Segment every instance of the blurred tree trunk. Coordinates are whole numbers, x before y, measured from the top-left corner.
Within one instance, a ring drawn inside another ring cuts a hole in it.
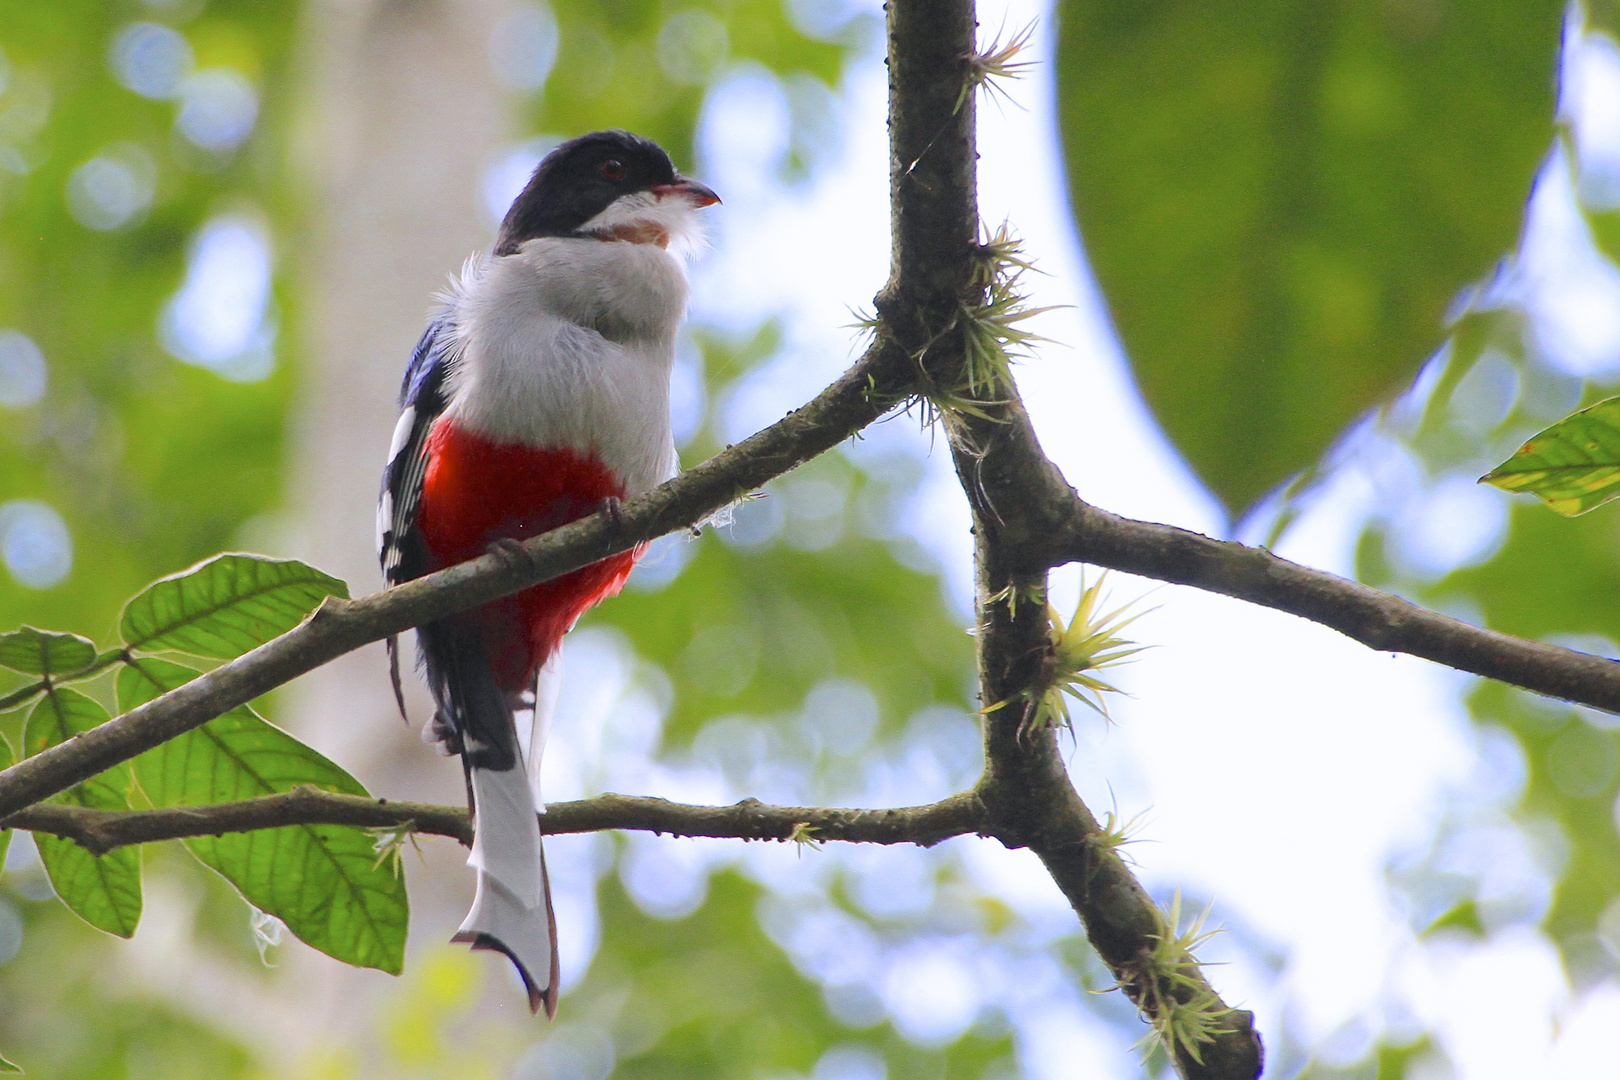
[[[314,0],[307,9],[308,100],[295,157],[308,180],[311,265],[299,268],[304,393],[293,420],[289,502],[307,559],[347,580],[357,595],[381,587],[373,539],[377,479],[393,431],[398,383],[433,296],[469,254],[490,244],[491,235],[481,205],[482,169],[512,132],[512,101],[495,80],[488,44],[511,0]],[[276,711],[279,720],[353,771],[370,788],[456,802],[464,797],[460,772],[426,750],[416,734],[429,709],[416,679],[406,679],[413,697],[413,727],[402,725],[389,689],[383,649],[375,645],[350,655],[297,682]],[[306,1035],[343,1042],[371,1026],[377,994],[394,989],[386,977],[315,959],[288,982],[287,990],[326,999],[327,1031]],[[431,844],[429,855],[447,872],[413,875],[413,909],[440,930],[453,925],[470,898],[470,879],[455,871],[464,855],[455,845]]]

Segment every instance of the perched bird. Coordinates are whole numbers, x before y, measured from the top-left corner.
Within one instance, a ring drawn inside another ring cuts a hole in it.
[[[378,540],[385,580],[395,585],[552,529],[649,489],[674,475],[677,463],[669,413],[669,385],[676,334],[689,290],[679,255],[700,235],[697,210],[720,201],[708,187],[677,174],[667,153],[647,138],[614,130],[590,133],[560,145],[541,162],[505,217],[492,254],[469,259],[415,349],[404,378],[399,419],[386,465],[378,510]],[[477,871],[474,906],[453,939],[508,955],[526,984],[532,1011],[555,1012],[558,975],[556,937],[538,821],[540,760],[558,689],[560,641],[584,611],[621,588],[641,551],[637,548],[417,631],[419,657],[437,709],[423,736],[462,758],[476,830],[469,863]],[[396,642],[389,640],[391,673],[403,713]]]

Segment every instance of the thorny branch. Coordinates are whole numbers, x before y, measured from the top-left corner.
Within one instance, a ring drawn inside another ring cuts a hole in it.
[[[917,392],[952,387],[955,401],[939,406],[975,520],[980,694],[986,707],[1018,699],[1041,685],[1050,648],[1043,605],[998,603],[996,597],[1043,593],[1047,570],[1073,560],[1209,590],[1314,620],[1379,650],[1404,652],[1569,701],[1620,712],[1620,663],[1484,630],[1259,550],[1166,526],[1120,518],[1082,502],[1040,447],[1010,379],[962,397],[962,369],[968,348],[964,312],[984,303],[983,250],[975,244],[974,95],[962,89],[976,80],[972,0],[890,0],[889,8],[892,274],[875,303],[880,317],[872,348],[821,395],[781,421],[645,496],[523,543],[520,555],[486,556],[357,601],[330,600],[299,628],[125,715],[0,772],[0,821],[73,838],[93,850],[184,836],[317,822],[398,827],[468,839],[465,814],[456,809],[299,790],[234,804],[105,814],[41,801],[365,644],[505,595],[679,529],[697,527],[725,505],[841,442]],[[1150,965],[1176,933],[1110,847],[1107,836],[1073,790],[1049,729],[1020,730],[1021,709],[998,709],[985,716],[986,773],[974,790],[925,807],[880,811],[770,807],[750,801],[731,807],[695,807],[614,795],[553,805],[542,823],[547,832],[632,828],[687,835],[929,844],[970,831],[1033,849],[1083,920],[1090,940],[1149,1020],[1192,1001],[1218,1023],[1214,1043],[1171,1043],[1177,1069],[1190,1078],[1250,1078],[1259,1071],[1260,1045],[1246,1012],[1225,1010],[1191,962]]]
[[[1172,952],[1165,944],[1177,934],[1127,868],[1070,782],[1051,727],[1029,729],[1022,709],[997,707],[1043,688],[1050,647],[1045,602],[1019,605],[995,600],[1034,590],[1044,600],[1046,568],[1021,569],[1017,552],[1032,534],[1028,513],[1004,474],[1008,463],[1038,463],[1033,476],[1067,487],[1039,447],[1006,368],[1006,345],[1017,337],[1005,319],[995,325],[998,260],[1009,254],[978,245],[974,96],[958,93],[974,77],[975,31],[973,0],[893,1],[887,6],[890,62],[891,198],[896,257],[894,278],[878,300],[882,336],[890,336],[925,369],[922,386],[949,388],[931,400],[944,421],[957,471],[974,520],[979,693],[984,719],[985,768],[977,792],[985,807],[987,828],[1011,846],[1027,846],[1041,859],[1085,926],[1089,938],[1133,1002],[1164,1039],[1179,1073],[1202,1080],[1252,1080],[1260,1073],[1262,1050],[1249,1013],[1225,1007],[1184,949],[1167,965],[1151,962]],[[916,244],[928,244],[928,262],[908,265],[903,256]],[[1165,1035],[1186,1030],[1189,1016],[1198,1035],[1189,1041]]]
[[[918,387],[917,352],[908,353],[896,340],[918,340],[919,316],[891,286],[877,298],[883,328],[867,353],[815,399],[777,423],[655,490],[623,504],[615,518],[594,515],[524,542],[521,557],[488,555],[356,601],[330,600],[302,626],[94,730],[0,771],[0,815],[12,814],[167,741],[365,644],[520,590],[670,532],[699,526],[722,507],[841,442],[906,399]],[[1574,703],[1620,712],[1620,662],[1490,631],[1412,605],[1386,593],[1243,546],[1168,526],[1122,518],[1082,502],[1038,445],[1020,407],[997,401],[1016,422],[995,427],[995,455],[972,454],[962,477],[975,508],[997,524],[1000,545],[1011,571],[1036,579],[1052,566],[1077,561],[1221,593],[1320,622],[1379,650],[1407,653]],[[901,174],[913,191],[927,183],[914,160]],[[1008,521],[1001,514],[1015,504],[1020,512]],[[904,264],[902,243],[896,243],[896,261]]]

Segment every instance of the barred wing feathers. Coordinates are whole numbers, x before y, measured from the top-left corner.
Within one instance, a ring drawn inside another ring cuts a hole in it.
[[[377,512],[377,543],[385,583],[394,586],[421,576],[430,570],[426,545],[417,524],[427,462],[426,443],[431,428],[446,406],[446,374],[453,360],[452,349],[456,339],[454,323],[448,311],[430,323],[414,351],[403,380],[400,397],[401,409],[382,479]],[[405,710],[399,666],[397,637],[387,638],[392,686],[403,717]]]

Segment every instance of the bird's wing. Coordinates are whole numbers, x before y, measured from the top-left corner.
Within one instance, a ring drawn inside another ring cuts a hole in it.
[[[454,359],[456,336],[452,315],[448,311],[431,322],[416,346],[405,374],[400,393],[401,410],[383,473],[377,512],[377,543],[385,583],[391,586],[422,576],[430,570],[427,548],[417,523],[427,465],[426,443],[431,428],[446,406],[446,375]],[[387,639],[392,684],[402,716],[406,714],[399,670],[397,637]]]

